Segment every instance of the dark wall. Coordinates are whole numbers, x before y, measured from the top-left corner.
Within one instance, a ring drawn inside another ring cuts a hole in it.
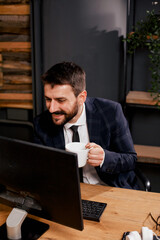
[[[126,32],[127,6],[127,0],[77,0],[72,0],[68,1],[64,0],[45,0],[39,2],[41,5],[41,31],[42,61],[43,69],[40,70],[43,72],[56,63],[63,61],[73,61],[81,66],[85,69],[87,76],[87,90],[89,96],[95,96],[107,98],[117,101],[121,101],[124,97],[124,52],[122,39]],[[35,36],[35,45],[40,44],[40,36]],[[36,13],[36,8],[34,10]]]
[[[160,146],[160,139],[159,135],[160,131],[160,110],[157,109],[144,107],[144,108],[132,106],[133,107],[127,107],[127,113],[128,119],[130,126],[130,128],[134,143],[137,144],[143,145]]]

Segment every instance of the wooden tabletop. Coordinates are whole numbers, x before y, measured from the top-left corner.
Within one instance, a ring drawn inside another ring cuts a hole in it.
[[[103,202],[107,203],[107,206],[101,218],[101,222],[95,222],[87,220],[84,220],[84,230],[82,231],[76,230],[56,223],[35,217],[34,218],[40,220],[44,222],[49,223],[50,229],[41,236],[40,240],[46,240],[50,239],[57,240],[63,240],[70,239],[77,240],[81,239],[94,240],[120,240],[122,236],[125,231],[136,231],[140,232],[142,226],[146,226],[153,230],[159,235],[160,235],[155,229],[155,224],[148,215],[151,212],[156,219],[160,213],[159,207],[160,205],[160,193],[155,193],[140,191],[123,189],[110,187],[84,184],[81,184],[81,189],[82,199],[86,199]],[[4,223],[9,213],[10,208],[0,204],[0,226]]]

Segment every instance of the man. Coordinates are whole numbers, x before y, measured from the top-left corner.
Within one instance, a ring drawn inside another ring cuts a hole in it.
[[[62,62],[51,67],[42,77],[44,88],[44,93],[47,110],[35,118],[34,122],[35,134],[35,141],[40,144],[62,149],[65,149],[65,144],[72,141],[73,130],[70,127],[74,125],[78,126],[78,132],[80,141],[86,143],[86,147],[91,149],[88,154],[88,158],[86,166],[83,169],[83,182],[93,184],[100,184],[118,187],[138,189],[138,187],[134,171],[137,156],[134,149],[132,140],[126,119],[123,114],[120,104],[112,101],[99,98],[91,98],[87,97],[85,78],[85,72],[76,64],[69,62]]]

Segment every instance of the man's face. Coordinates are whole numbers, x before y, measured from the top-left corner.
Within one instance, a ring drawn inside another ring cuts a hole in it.
[[[57,125],[62,125],[68,122],[76,122],[82,112],[83,104],[86,98],[86,91],[84,91],[77,96],[78,97],[75,96],[71,86],[69,85],[56,85],[52,88],[50,84],[45,84],[44,87],[44,93],[46,102],[46,106],[50,113],[51,113],[53,122]]]

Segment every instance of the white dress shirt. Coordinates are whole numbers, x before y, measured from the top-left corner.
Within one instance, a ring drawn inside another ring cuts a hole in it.
[[[73,125],[77,125],[78,127],[79,139],[80,137],[80,142],[86,143],[86,144],[90,142],[89,137],[86,118],[85,103],[83,106],[83,110],[81,115],[78,120],[74,124],[72,123],[66,123],[64,126],[64,132],[65,144],[72,142],[72,137],[73,133],[71,129],[69,128]],[[86,183],[93,184],[108,185],[101,181],[101,180],[98,175],[96,171],[95,167],[92,166],[88,164],[86,164],[83,168],[83,182]]]

